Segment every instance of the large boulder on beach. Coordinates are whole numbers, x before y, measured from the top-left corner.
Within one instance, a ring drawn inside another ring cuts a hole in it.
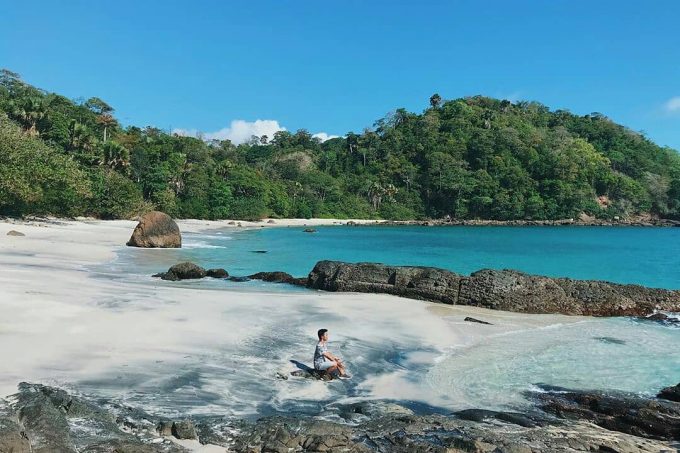
[[[14,230],[9,230],[6,235],[9,236],[21,237],[25,236],[25,234],[21,232]]]
[[[153,211],[142,216],[131,237],[127,244],[129,246],[148,248],[181,248],[181,234],[178,226],[174,220],[168,215],[159,211]]]

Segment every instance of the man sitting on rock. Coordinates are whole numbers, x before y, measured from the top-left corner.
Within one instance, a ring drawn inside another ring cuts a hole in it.
[[[318,332],[319,341],[316,347],[314,355],[314,368],[318,371],[325,373],[332,377],[337,370],[340,378],[347,378],[351,377],[346,372],[345,367],[341,359],[334,355],[328,352],[327,343],[329,337],[327,329],[320,329]]]

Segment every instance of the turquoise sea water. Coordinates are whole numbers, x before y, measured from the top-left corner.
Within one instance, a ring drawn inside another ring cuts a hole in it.
[[[578,322],[558,322],[543,328],[520,329],[490,337],[470,347],[448,347],[443,343],[437,352],[406,335],[392,335],[392,326],[371,304],[356,312],[369,327],[385,333],[390,340],[376,343],[343,331],[343,340],[333,346],[348,358],[355,378],[348,382],[324,387],[322,393],[308,381],[282,381],[253,377],[260,374],[271,376],[292,357],[306,360],[313,342],[300,326],[333,320],[316,311],[278,302],[267,315],[248,307],[237,308],[225,301],[224,316],[258,317],[272,335],[244,340],[236,349],[207,348],[199,358],[182,365],[157,363],[152,387],[124,381],[130,403],[201,413],[224,413],[225,407],[253,415],[287,412],[317,413],[352,398],[374,398],[387,385],[405,386],[399,401],[418,409],[422,404],[447,411],[468,408],[516,408],[529,404],[525,394],[539,383],[575,388],[614,389],[653,396],[662,387],[680,382],[680,328],[626,318],[586,318]],[[162,284],[149,276],[187,259],[205,267],[224,267],[234,276],[278,270],[304,277],[318,260],[371,261],[392,264],[437,266],[464,274],[483,268],[511,268],[542,275],[604,280],[680,290],[680,228],[534,227],[317,227],[317,233],[304,233],[302,227],[283,227],[242,230],[233,228],[201,234],[184,234],[184,248],[158,251],[122,247],[116,261],[108,264],[108,275]],[[225,290],[292,292],[307,289],[255,281],[239,283],[207,279],[162,285]],[[453,333],[469,324],[452,315],[444,318]],[[333,321],[352,324],[352,320]]]
[[[542,275],[583,279],[595,279],[673,289],[680,289],[680,228],[589,227],[358,227],[331,226],[317,228],[317,233],[304,233],[302,228],[265,228],[243,231],[232,229],[202,235],[188,234],[184,236],[185,247],[180,250],[147,251],[143,254],[128,251],[121,254],[123,264],[132,264],[134,269],[148,273],[158,272],[181,260],[192,260],[205,267],[224,267],[233,275],[246,275],[261,271],[285,271],[297,276],[306,276],[318,260],[327,259],[355,262],[367,261],[398,265],[418,265],[442,267],[465,275],[483,268],[509,268]]]

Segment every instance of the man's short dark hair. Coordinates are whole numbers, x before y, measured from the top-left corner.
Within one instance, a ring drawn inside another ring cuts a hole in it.
[[[318,333],[318,337],[320,341],[321,340],[325,333],[328,332],[328,329],[319,329],[317,335]]]

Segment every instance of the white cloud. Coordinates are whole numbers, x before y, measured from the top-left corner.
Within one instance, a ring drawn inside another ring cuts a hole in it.
[[[315,138],[318,138],[321,142],[325,142],[326,141],[334,138],[338,138],[340,136],[334,135],[330,135],[325,132],[321,132],[311,135]]]
[[[670,113],[673,113],[680,112],[680,96],[676,96],[668,100],[664,105],[666,111]]]
[[[194,129],[174,129],[172,132],[179,135],[188,136],[200,136],[206,140],[223,140],[227,139],[236,144],[240,144],[249,140],[253,136],[259,137],[266,134],[271,141],[276,132],[286,130],[286,128],[281,126],[276,120],[259,120],[251,122],[243,120],[233,120],[229,126],[214,132],[200,133]]]
[[[233,120],[229,126],[214,132],[202,132],[195,129],[174,129],[171,133],[183,136],[200,137],[205,140],[223,140],[227,139],[237,145],[248,141],[253,136],[261,137],[266,134],[270,141],[273,139],[275,132],[288,130],[279,124],[277,120],[258,120],[251,122],[243,120]],[[311,135],[324,142],[330,139],[339,137],[336,135],[332,135],[325,132],[321,132]]]

